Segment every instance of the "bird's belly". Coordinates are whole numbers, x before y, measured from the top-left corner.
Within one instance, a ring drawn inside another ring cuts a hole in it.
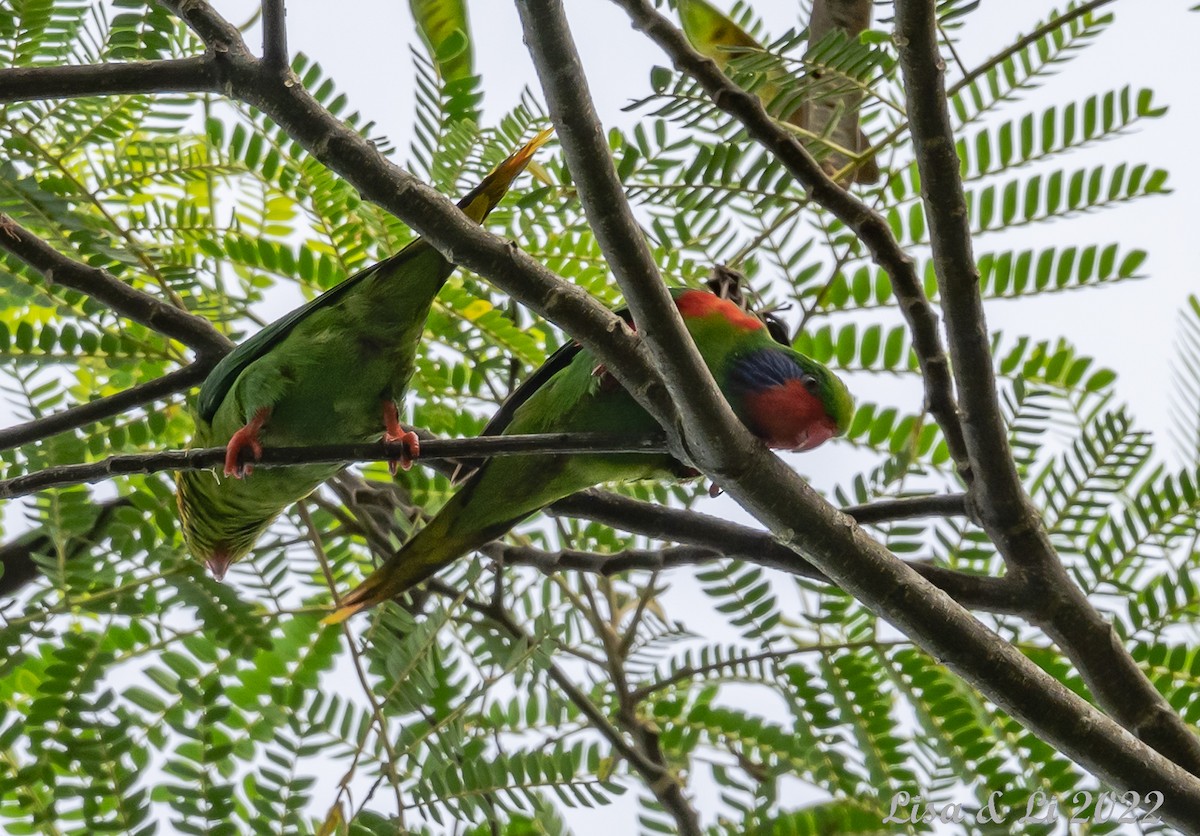
[[[378,439],[384,430],[383,407],[385,401],[402,395],[411,373],[377,357],[352,364],[332,363],[304,376],[275,403],[262,435],[263,443],[279,446],[310,444],[348,443]]]

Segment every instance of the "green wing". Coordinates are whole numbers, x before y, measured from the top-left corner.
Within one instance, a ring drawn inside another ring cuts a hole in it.
[[[239,375],[251,364],[265,355],[288,336],[298,324],[313,313],[334,304],[364,280],[385,271],[395,270],[418,255],[430,245],[418,238],[396,254],[361,271],[267,326],[226,355],[205,380],[200,391],[197,406],[200,418],[211,423],[218,409]],[[454,269],[447,261],[445,268],[448,273]]]
[[[251,364],[262,357],[289,335],[296,326],[311,314],[335,303],[365,279],[384,271],[396,270],[431,248],[423,239],[418,238],[394,255],[354,275],[328,291],[269,325],[236,348],[219,363],[202,385],[197,405],[200,417],[209,424],[238,376]],[[482,222],[501,199],[516,176],[525,168],[535,151],[551,137],[552,129],[538,133],[534,138],[503,161],[457,203],[460,210],[478,223]],[[443,258],[442,269],[446,278],[456,268]]]

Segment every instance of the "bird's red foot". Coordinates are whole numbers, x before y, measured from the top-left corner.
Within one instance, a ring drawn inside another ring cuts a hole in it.
[[[242,464],[239,460],[244,449],[249,448],[255,461],[261,458],[263,448],[258,437],[259,432],[269,416],[270,410],[265,407],[259,409],[251,420],[243,427],[234,433],[227,445],[224,469],[225,475],[240,478],[250,475],[254,468],[250,463]]]
[[[390,400],[385,400],[383,407],[383,413],[385,428],[383,441],[388,442],[399,442],[403,444],[404,448],[399,459],[389,460],[388,464],[390,473],[394,476],[399,468],[407,471],[411,468],[413,461],[420,456],[420,447],[419,438],[415,432],[405,430],[399,422],[398,413],[395,403]]]

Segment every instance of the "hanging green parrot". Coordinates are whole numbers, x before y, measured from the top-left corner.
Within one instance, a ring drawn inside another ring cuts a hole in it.
[[[499,456],[483,463],[433,518],[375,572],[341,601],[338,609],[324,620],[336,624],[357,612],[401,594],[461,556],[503,535],[521,520],[557,500],[600,483],[655,478],[678,478],[696,473],[669,456],[637,454]],[[688,330],[735,413],[750,430],[773,449],[809,450],[848,429],[854,402],[842,381],[823,365],[774,340],[761,320],[727,300],[701,290],[677,289],[672,293]],[[514,393],[484,430],[484,435],[575,432],[598,432],[636,436],[652,432],[658,425],[585,348],[570,344],[559,350]]]
[[[223,479],[209,471],[181,471],[176,476],[178,505],[186,547],[220,580],[232,564],[247,554],[263,531],[284,508],[304,497],[342,468],[341,464],[320,464],[264,469],[251,476],[252,465],[239,463],[245,450],[258,457],[264,444],[283,446],[362,442],[380,438],[405,443],[406,453],[399,463],[406,468],[420,451],[416,435],[401,428],[396,407],[414,370],[414,360],[432,301],[455,267],[423,239],[417,239],[398,253],[358,273],[263,329],[224,358],[203,383],[196,406],[194,446],[227,445]],[[551,132],[544,131],[504,161],[457,204],[468,217],[482,223]]]

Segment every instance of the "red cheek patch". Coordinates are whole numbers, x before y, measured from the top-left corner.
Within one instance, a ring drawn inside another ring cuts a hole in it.
[[[770,447],[775,449],[798,450],[812,449],[832,437],[836,428],[820,401],[805,388],[799,380],[791,379],[782,384],[744,395],[744,400],[750,429]]]

